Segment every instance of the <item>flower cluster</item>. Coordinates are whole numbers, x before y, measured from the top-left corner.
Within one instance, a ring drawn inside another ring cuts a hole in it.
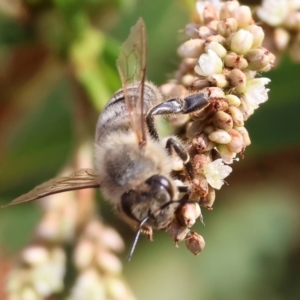
[[[116,231],[109,227],[104,225],[95,217],[94,208],[94,190],[82,190],[81,191],[59,194],[45,198],[42,202],[43,215],[36,227],[33,242],[20,252],[19,264],[12,269],[7,279],[7,294],[10,299],[28,299],[32,300],[45,299],[60,293],[65,293],[70,289],[67,299],[71,300],[88,299],[134,299],[133,295],[121,276],[122,264],[116,254],[124,249],[123,241]],[[65,280],[67,264],[67,255],[65,249],[66,244],[72,244],[72,250],[73,264],[77,272],[76,278],[71,287],[65,286]]]
[[[162,92],[167,95],[180,91],[182,96],[191,93],[203,93],[209,101],[207,107],[193,113],[189,116],[172,116],[171,121],[174,126],[185,126],[185,137],[196,175],[191,184],[192,193],[191,199],[199,201],[202,206],[211,209],[215,198],[215,189],[220,189],[224,183],[224,179],[231,173],[232,169],[228,164],[232,164],[238,153],[242,156],[247,146],[251,143],[248,132],[244,126],[246,121],[260,105],[268,99],[268,90],[265,86],[271,81],[265,77],[256,77],[260,73],[269,71],[274,65],[275,56],[262,46],[265,35],[263,29],[254,22],[250,7],[241,5],[238,1],[198,1],[196,5],[197,15],[193,23],[186,26],[186,33],[190,38],[179,47],[178,54],[183,58],[179,68],[175,75],[176,83],[170,83],[161,87]]]
[[[300,0],[263,0],[261,5],[257,8],[256,13],[257,18],[266,33],[266,40],[264,44],[275,53],[277,58],[278,58],[280,54],[287,50],[294,61],[300,62]]]

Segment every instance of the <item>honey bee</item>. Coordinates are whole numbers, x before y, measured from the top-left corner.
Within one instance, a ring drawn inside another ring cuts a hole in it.
[[[17,198],[7,205],[8,206],[29,202],[46,196],[67,191],[89,188],[101,188],[104,197],[112,203],[123,218],[134,227],[138,228],[137,234],[129,256],[130,260],[141,231],[145,233],[152,239],[152,229],[166,229],[174,219],[176,210],[189,201],[189,185],[178,185],[171,175],[172,169],[172,158],[175,154],[182,160],[188,180],[192,180],[194,176],[193,168],[185,149],[175,137],[170,137],[164,141],[160,139],[154,124],[154,115],[183,114],[190,113],[203,108],[210,104],[206,95],[202,93],[191,95],[183,99],[176,98],[165,101],[158,88],[153,84],[145,80],[146,73],[147,47],[146,28],[143,20],[139,19],[137,23],[131,29],[129,36],[122,46],[120,55],[117,61],[117,66],[122,82],[122,88],[114,94],[100,115],[96,126],[95,143],[95,170],[87,169],[81,169],[66,177],[52,179],[38,186],[31,191]]]

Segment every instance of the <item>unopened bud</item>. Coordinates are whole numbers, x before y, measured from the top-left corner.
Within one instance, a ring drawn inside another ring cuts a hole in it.
[[[226,40],[225,37],[224,37],[220,35],[211,35],[213,36],[209,36],[206,40],[205,43],[216,42],[221,44],[224,45]]]
[[[276,48],[280,51],[284,51],[287,47],[289,43],[290,39],[290,33],[286,30],[280,27],[274,29],[274,42],[276,46]]]
[[[242,136],[237,130],[233,129],[230,129],[232,130],[228,133],[231,135],[231,141],[226,145],[229,150],[229,151],[233,152],[238,153],[242,151],[244,147],[244,144]]]
[[[201,206],[207,208],[208,210],[212,210],[213,209],[212,207],[214,203],[216,195],[215,189],[209,185],[208,192],[205,196],[201,198],[200,203]]]
[[[246,53],[251,49],[253,42],[253,36],[249,31],[242,29],[238,30],[233,36],[231,40],[230,47],[231,51],[235,52],[242,55]]]
[[[90,241],[86,239],[85,240],[79,241],[79,242],[76,247],[74,253],[74,262],[75,266],[79,269],[84,269],[88,267],[91,264],[95,254],[95,244]]]
[[[238,24],[236,20],[233,18],[229,18],[219,21],[217,29],[219,34],[222,36],[227,37],[231,34],[235,32],[236,32]]]
[[[179,220],[183,227],[184,226],[190,228],[194,225],[197,219],[198,218],[202,215],[201,213],[201,209],[198,203],[187,203],[181,207],[179,211],[177,216]]]
[[[192,140],[192,144],[194,148],[195,148],[198,153],[202,153],[202,152],[211,150],[214,146],[215,145],[213,142],[209,141],[207,135],[202,133],[198,136],[194,137]]]
[[[228,144],[231,140],[231,136],[226,131],[219,129],[218,129],[209,134],[209,138],[210,140],[219,144]]]
[[[259,26],[254,24],[252,24],[243,29],[245,29],[250,32],[253,36],[253,42],[252,47],[253,49],[258,47],[261,46],[265,36],[265,34],[262,28],[262,27]]]
[[[175,217],[171,223],[167,230],[167,231],[175,243],[175,247],[178,247],[178,242],[179,242],[185,239],[190,230],[189,228],[181,225]]]
[[[207,3],[204,8],[203,13],[203,20],[204,24],[207,24],[211,22],[212,21],[217,20],[217,13],[213,5],[209,3]]]
[[[201,39],[205,39],[212,35],[214,35],[218,32],[216,30],[207,26],[200,26],[199,31],[199,36]]]
[[[232,94],[228,94],[227,96],[226,94],[226,98],[228,102],[229,106],[233,106],[237,107],[240,106],[241,102],[241,101],[237,96]]]
[[[224,58],[227,53],[227,51],[220,43],[213,41],[209,43],[206,43],[205,46],[205,51],[207,51],[209,49],[214,51],[220,58]]]
[[[179,71],[182,73],[184,73],[188,72],[194,68],[194,67],[197,63],[199,57],[195,58],[186,57],[185,59],[184,57],[179,67]]]
[[[237,9],[240,5],[238,1],[227,1],[226,3],[225,1],[220,10],[220,19],[222,20],[228,18],[232,18],[234,17],[234,13],[235,9]]]
[[[228,113],[232,118],[234,124],[238,126],[242,126],[244,125],[244,121],[242,112],[238,108],[234,106],[230,106],[227,111]]]
[[[189,37],[194,39],[199,38],[199,25],[194,23],[191,23],[186,25],[185,30],[186,33]]]
[[[242,135],[243,139],[244,147],[245,147],[251,144],[251,142],[248,131],[247,130],[245,127],[241,127],[237,126],[233,129],[235,129]]]
[[[230,73],[229,75],[229,79],[231,84],[235,89],[237,93],[241,93],[245,92],[247,80],[246,82],[246,76],[241,70],[237,69],[233,69]]]
[[[223,111],[219,111],[215,113],[212,119],[213,123],[214,124],[216,128],[224,130],[228,132],[229,131],[233,128],[233,121],[231,116]]]
[[[208,76],[208,80],[211,84],[212,85],[220,88],[224,88],[228,86],[229,84],[229,82],[227,80],[225,75],[223,74],[216,74]]]
[[[237,54],[233,52],[229,52],[224,58],[224,64],[226,67],[233,68],[244,69],[248,67],[248,63],[246,59],[244,57]]]
[[[49,253],[47,249],[45,247],[41,246],[29,246],[29,247],[23,250],[21,254],[21,256],[23,260],[25,263],[30,265],[35,266],[39,265],[44,264],[49,260]]]
[[[227,145],[217,145],[217,148],[221,157],[225,163],[229,164],[233,163],[233,159],[236,157],[236,153],[229,150],[226,146]]]
[[[205,241],[203,237],[197,233],[195,232],[190,232],[187,236],[185,241],[187,249],[195,255],[197,255],[204,249],[205,245]]]
[[[122,264],[118,257],[112,253],[108,251],[101,248],[97,251],[96,257],[95,257],[97,265],[103,272],[111,274],[120,274],[122,270]]]
[[[205,79],[198,79],[194,80],[194,81],[190,86],[191,89],[194,90],[200,90],[206,87],[210,86],[210,81],[209,83],[208,79],[204,78]]]
[[[295,12],[297,11],[293,12],[291,12],[287,17],[284,22],[284,27],[292,31],[299,31],[300,29],[300,13],[299,11]]]
[[[248,63],[248,68],[251,70],[258,71],[261,69],[262,69],[268,65],[270,60],[269,56],[264,53],[266,52],[262,49],[260,49],[256,48],[249,51],[244,55],[245,59],[247,59]]]
[[[197,58],[204,52],[204,41],[200,39],[191,39],[182,44],[178,49],[178,55],[182,57]]]
[[[249,6],[242,5],[242,6],[237,7],[234,11],[234,13],[233,17],[237,20],[238,24],[238,27],[241,28],[245,27],[253,23],[252,14],[250,9]]]
[[[161,92],[166,98],[170,98],[170,99],[175,97],[187,95],[188,93],[187,89],[183,86],[183,85],[170,82],[160,86],[159,88]]]
[[[197,81],[197,77],[194,76],[190,74],[188,74],[184,75],[181,79],[181,83],[186,86],[188,86],[186,87],[192,86],[195,81],[196,79]]]

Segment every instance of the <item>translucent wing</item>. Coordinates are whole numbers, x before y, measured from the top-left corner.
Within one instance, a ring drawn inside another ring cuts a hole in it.
[[[60,177],[52,179],[36,187],[29,192],[15,199],[11,202],[3,207],[5,207],[19,204],[24,203],[31,201],[50,195],[63,192],[81,189],[90,188],[99,188],[100,186],[98,180],[98,176],[94,170],[90,169],[80,169],[70,175],[66,177]]]
[[[143,107],[144,84],[145,80],[147,59],[147,40],[145,22],[140,18],[136,24],[131,29],[129,36],[123,44],[121,48],[120,54],[117,60],[117,67],[120,75],[127,108],[130,115],[131,124],[137,136],[138,141],[140,145],[144,145],[146,141]],[[138,93],[132,93],[132,89],[130,89],[130,84],[137,84]]]

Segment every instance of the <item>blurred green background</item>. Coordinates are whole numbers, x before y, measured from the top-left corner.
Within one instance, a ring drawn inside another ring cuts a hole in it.
[[[54,177],[64,164],[70,161],[81,137],[92,139],[98,114],[112,94],[121,86],[115,65],[120,46],[139,17],[143,17],[147,26],[149,47],[148,70],[148,79],[159,85],[171,78],[180,60],[176,55],[176,49],[184,37],[183,28],[190,18],[186,3],[193,1],[153,0],[117,0],[47,1],[43,0],[11,1],[0,0],[0,202],[1,206],[47,179]],[[115,216],[109,204],[99,200],[101,216],[121,233],[125,240],[127,248],[123,256],[125,277],[138,299],[205,299],[300,299],[300,136],[300,67],[285,57],[273,71],[264,75],[271,78],[269,99],[246,123],[252,142],[245,154],[245,159],[233,165],[233,173],[217,196],[213,211],[204,211],[205,228],[200,222],[194,228],[206,239],[206,249],[197,257],[192,256],[183,245],[178,249],[174,248],[169,237],[163,232],[155,233],[154,242],[150,244],[145,237],[141,238],[131,263],[126,263],[126,254],[130,248],[134,232]],[[0,253],[16,254],[29,240],[40,213],[35,203],[0,210]]]

